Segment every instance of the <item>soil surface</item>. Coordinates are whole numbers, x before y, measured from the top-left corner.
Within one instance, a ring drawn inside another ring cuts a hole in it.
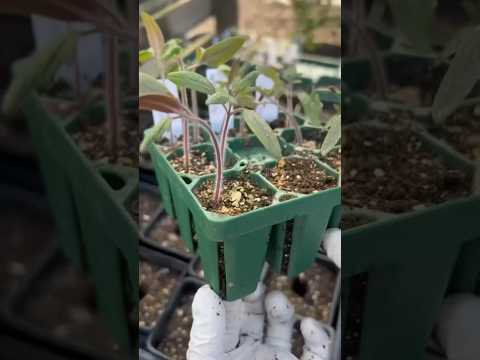
[[[158,267],[141,260],[139,268],[140,299],[139,308],[139,327],[144,328],[151,328],[155,326],[159,318],[164,312],[177,285],[179,280],[179,274],[171,269],[163,267]]]
[[[170,360],[186,360],[186,351],[188,347],[191,326],[193,322],[192,311],[191,307],[193,302],[193,294],[189,294],[184,296],[181,301],[181,305],[176,308],[167,326],[166,337],[158,346],[158,350],[167,355]]]
[[[295,313],[303,317],[311,317],[317,320],[326,322],[329,318],[337,276],[336,272],[322,264],[317,262],[310,268],[295,278],[291,279],[283,275],[271,273],[266,278],[265,283],[267,287],[267,291],[278,290],[282,291],[289,299],[295,307]]]
[[[177,172],[187,174],[200,176],[205,175],[211,174],[215,172],[215,162],[208,159],[207,154],[203,152],[197,150],[193,150],[190,155],[190,163],[188,171],[186,169],[184,165],[183,156],[173,158],[169,161],[173,167]],[[234,164],[230,161],[227,160],[227,165],[226,169],[231,168]]]
[[[362,127],[344,129],[343,151],[344,165],[348,171],[343,174],[342,185],[342,198],[345,205],[356,207],[362,207],[379,210],[389,213],[402,213],[429,207],[455,199],[468,196],[470,192],[471,180],[464,172],[451,168],[436,154],[429,150],[413,131],[407,128],[395,129],[381,129],[366,125]]]
[[[61,341],[68,341],[81,344],[101,353],[112,355],[120,359],[128,358],[115,343],[98,312],[95,300],[95,291],[93,285],[88,281],[70,265],[66,259],[60,258],[58,264],[36,281],[21,309],[23,318],[27,319],[31,324]]]
[[[475,161],[480,161],[480,115],[474,116],[472,108],[465,108],[458,111],[446,120],[444,124],[439,126],[431,125],[428,130],[435,136],[445,141],[458,151],[469,159]]]
[[[183,255],[190,256],[191,254],[181,238],[179,233],[179,229],[177,223],[173,219],[168,216],[165,216],[160,218],[153,224],[151,228],[148,232],[148,238],[157,243],[161,246],[165,248],[179,252]]]
[[[336,187],[338,181],[332,176],[328,175],[322,167],[311,158],[285,158],[280,160],[275,168],[266,168],[263,172],[267,179],[273,183],[278,188],[284,191],[306,194],[309,194]]]
[[[343,230],[347,230],[371,223],[376,221],[376,219],[362,214],[345,214],[344,216],[343,214],[340,224],[340,228]]]
[[[234,216],[249,212],[257,209],[271,205],[274,196],[266,189],[260,187],[250,180],[245,175],[237,179],[228,179],[224,181],[224,191],[219,206],[214,206],[212,198],[214,191],[214,180],[210,180],[203,183],[199,188],[194,191],[202,205],[209,211],[224,215]]]
[[[138,167],[139,158],[138,157],[138,148],[140,140],[138,127],[138,123],[132,120],[127,120],[121,121],[122,128],[120,132],[120,142],[118,146],[118,158],[115,160],[109,152],[107,146],[107,141],[106,137],[107,131],[104,124],[99,125],[83,124],[80,129],[72,134],[72,137],[79,147],[91,161],[102,161],[108,163],[113,163],[130,167]]]
[[[140,228],[145,229],[147,225],[151,222],[156,211],[160,208],[161,204],[160,200],[158,195],[149,191],[140,190],[139,201],[137,204],[138,206],[138,210],[140,214]]]

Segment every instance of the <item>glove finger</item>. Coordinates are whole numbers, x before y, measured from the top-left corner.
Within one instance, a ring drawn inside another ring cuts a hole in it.
[[[243,299],[244,311],[244,317],[241,329],[241,339],[240,343],[242,344],[249,339],[256,341],[262,340],[264,335],[265,313],[265,285],[261,282],[259,282],[254,293],[251,294]]]
[[[272,291],[266,296],[265,303],[265,307],[268,321],[267,334],[265,343],[274,348],[286,352],[291,352],[291,342],[294,320],[294,307],[283,293],[279,291]]]
[[[317,321],[311,318],[304,318],[301,323],[301,330],[305,343],[303,350],[302,360],[325,360],[330,359],[331,347],[331,339],[328,333],[322,325]]]
[[[208,285],[204,285],[199,289],[195,295],[192,306],[192,310],[193,322],[190,335],[189,347],[187,353],[187,360],[221,360],[225,358],[225,350],[224,352],[226,321],[225,308],[222,300]]]
[[[240,300],[230,302],[224,301],[225,312],[226,316],[226,326],[224,344],[224,352],[230,352],[238,346],[240,338],[240,331],[242,324],[244,320],[244,309],[243,304],[241,300]]]
[[[323,246],[326,252],[328,257],[341,269],[341,230],[338,228],[331,228],[326,231],[323,241]]]
[[[236,349],[226,354],[225,360],[250,360],[254,359],[254,356],[257,351],[258,347],[262,344],[258,341],[254,341],[250,339],[249,339],[246,341]]]

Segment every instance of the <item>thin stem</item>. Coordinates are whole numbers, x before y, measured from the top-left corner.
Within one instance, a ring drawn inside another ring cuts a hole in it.
[[[293,88],[292,84],[288,84],[287,95],[287,119],[290,126],[294,129],[295,135],[295,142],[299,145],[303,144],[303,138],[301,129],[299,125],[294,116],[293,99]]]
[[[231,104],[230,106],[229,104],[228,110],[225,105],[225,109],[226,117],[224,121],[221,132],[220,145],[221,157],[224,168],[226,168],[226,142],[228,135],[229,124],[231,116],[232,108]]]
[[[106,37],[106,70],[105,89],[107,100],[107,124],[108,128],[107,135],[107,142],[110,154],[112,158],[112,162],[116,162],[118,155],[118,145],[119,129],[118,125],[119,121],[119,90],[117,81],[118,69],[118,47],[116,36],[107,34]]]
[[[183,119],[182,123],[183,137],[184,162],[184,166],[187,173],[189,172],[190,158],[190,136],[189,127],[187,119]],[[184,108],[189,109],[188,98],[187,91],[185,87],[181,87],[180,92],[181,102]],[[178,64],[180,69],[183,70],[185,67],[183,61],[179,58]]]
[[[220,200],[223,192],[223,166],[221,156],[221,152],[219,143],[215,133],[208,122],[193,114],[186,108],[186,112],[184,115],[187,119],[198,122],[208,133],[210,137],[214,149],[216,168],[215,189],[213,197],[213,201],[215,208],[220,204]]]
[[[198,97],[196,96],[198,96],[196,91],[192,90],[191,93],[192,110],[195,115],[199,117]],[[200,129],[199,124],[195,122],[193,125],[193,143],[195,144],[200,142]]]
[[[356,30],[358,38],[363,42],[366,49],[369,53],[372,64],[372,68],[374,75],[378,92],[381,99],[385,101],[388,97],[388,79],[387,74],[385,70],[384,63],[379,55],[375,45],[369,34],[361,24],[359,24],[357,20],[351,13],[348,9],[342,9],[342,16],[344,16],[346,21]]]

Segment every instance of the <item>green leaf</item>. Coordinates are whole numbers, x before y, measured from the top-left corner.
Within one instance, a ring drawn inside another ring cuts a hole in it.
[[[235,36],[219,42],[206,49],[203,55],[202,59],[202,63],[212,67],[217,67],[227,62],[234,57],[237,52],[244,44],[248,38],[247,36]]]
[[[329,121],[327,134],[322,144],[320,151],[323,156],[327,155],[337,144],[341,138],[341,115],[337,114],[332,117]]]
[[[274,158],[279,159],[282,157],[282,153],[279,141],[275,133],[269,125],[260,117],[256,111],[244,109],[242,113],[243,119],[246,123],[252,132],[256,135],[259,140],[267,150]]]
[[[208,105],[218,104],[223,105],[227,104],[230,101],[230,97],[228,93],[225,89],[219,89],[218,91],[208,97],[206,103]]]
[[[304,92],[302,92],[297,95],[301,103],[306,117],[311,124],[315,126],[323,126],[325,118],[323,116],[323,104],[318,93],[310,95]]]
[[[145,73],[139,72],[139,98],[146,95],[165,94],[170,94],[168,89],[162,82],[151,76]]]
[[[170,128],[172,123],[172,119],[170,117],[166,117],[165,119],[150,129],[146,130],[145,136],[140,146],[140,152],[142,153],[146,153],[148,146],[155,141],[163,136],[164,133]]]
[[[278,70],[273,67],[265,66],[260,66],[257,68],[260,73],[266,76],[275,81],[275,80],[280,78],[280,74],[279,74]]]
[[[252,95],[248,94],[240,94],[235,97],[235,101],[236,105],[241,107],[244,108],[251,109],[255,109],[257,105],[255,99]]]
[[[165,45],[161,56],[162,60],[170,60],[175,59],[181,56],[182,55],[183,49],[181,45],[181,40],[177,39],[172,39],[168,41],[167,41]]]
[[[22,59],[14,65],[14,77],[4,97],[2,108],[3,112],[8,115],[13,115],[17,113],[25,96],[32,90],[45,88],[51,85],[52,79],[62,64],[70,62],[73,58],[76,51],[77,41],[77,35],[73,32],[69,32],[53,41],[51,45],[27,58]]]
[[[480,78],[480,28],[473,29],[468,36],[466,36],[459,46],[446,74],[435,97],[432,109],[432,113],[433,117],[436,122],[442,122],[458,108],[469,94]]]
[[[179,71],[175,72],[172,72],[168,74],[167,78],[178,86],[181,87],[185,87],[194,90],[198,92],[203,93],[210,95],[215,93],[215,88],[213,84],[209,80],[203,76],[197,73],[190,71]]]
[[[154,54],[152,49],[146,49],[148,50],[143,50],[139,51],[139,63],[142,64],[143,64],[153,59],[154,58]]]
[[[260,74],[260,72],[256,71],[252,71],[244,77],[245,78],[235,80],[232,85],[232,89],[235,94],[241,93],[242,92],[246,89],[250,87],[254,86],[257,78]]]
[[[160,60],[165,43],[165,39],[163,34],[161,30],[154,17],[153,17],[145,12],[141,12],[141,16],[143,24],[144,24],[147,35],[148,41],[150,46],[153,50],[156,58]]]

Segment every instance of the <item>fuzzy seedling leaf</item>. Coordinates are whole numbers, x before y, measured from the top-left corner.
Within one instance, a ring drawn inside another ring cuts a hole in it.
[[[170,94],[168,88],[161,82],[152,76],[141,72],[139,72],[139,96],[141,97],[147,95],[151,95]]]
[[[257,105],[255,99],[252,95],[248,94],[240,94],[235,97],[235,101],[236,105],[244,108],[251,109],[255,109]]]
[[[196,91],[202,93],[210,95],[215,93],[215,88],[213,84],[209,80],[203,76],[197,73],[190,71],[179,71],[175,72],[168,73],[168,79],[180,87],[185,87]]]
[[[208,105],[212,105],[216,104],[223,105],[227,104],[230,100],[230,96],[226,90],[224,89],[219,89],[218,91],[213,94],[212,94],[207,98],[206,103]]]
[[[145,12],[141,12],[141,16],[143,24],[144,24],[147,35],[148,41],[151,48],[152,48],[156,58],[160,60],[165,43],[165,40],[162,32],[154,17],[153,17]]]
[[[147,50],[143,50],[139,51],[139,63],[142,64],[143,64],[153,59],[154,59],[154,54],[152,49],[145,49]]]
[[[166,117],[165,119],[150,129],[146,131],[145,136],[140,146],[140,152],[142,153],[146,153],[148,146],[155,141],[163,136],[164,133],[169,129],[170,129],[172,123],[172,119],[170,117]]]
[[[323,116],[323,104],[318,93],[310,95],[304,92],[300,92],[298,96],[304,110],[305,115],[311,125],[318,127],[323,126],[325,119]]]
[[[322,144],[320,151],[323,156],[327,155],[338,143],[341,137],[341,115],[337,114],[332,117],[329,121],[327,134]]]
[[[152,94],[139,97],[139,110],[158,111],[168,113],[173,113],[180,114],[184,112],[183,106],[179,103],[178,99],[171,95],[164,94],[158,95],[150,95]]]
[[[252,71],[244,77],[242,79],[238,79],[233,82],[232,87],[233,92],[237,94],[242,92],[250,87],[254,86],[257,78],[260,74],[260,72],[258,71]]]
[[[75,33],[69,32],[54,41],[51,45],[29,57],[18,61],[14,66],[14,78],[9,87],[4,97],[2,108],[3,112],[8,115],[13,115],[17,113],[25,96],[31,91],[35,89],[42,89],[50,85],[52,79],[61,65],[70,62],[75,53],[77,44],[77,37]]]
[[[439,89],[436,94],[433,105],[432,112],[433,117],[436,122],[442,122],[458,108],[469,94],[480,78],[480,28],[476,28],[471,31],[469,35],[464,37],[442,81]]]
[[[235,37],[228,38],[217,43],[206,49],[202,57],[202,63],[212,67],[217,67],[227,62],[234,57],[237,52],[244,44],[248,38],[247,36],[233,36]]]
[[[282,155],[280,144],[276,135],[270,126],[260,116],[256,111],[246,109],[242,111],[243,119],[252,132],[254,133],[262,144],[272,156],[276,159],[280,159]]]

